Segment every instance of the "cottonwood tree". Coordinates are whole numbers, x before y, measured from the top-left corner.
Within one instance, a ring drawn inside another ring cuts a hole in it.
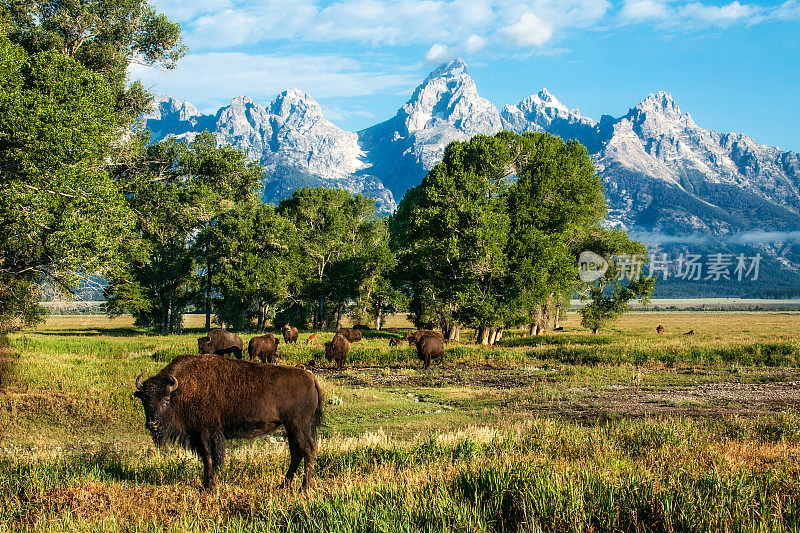
[[[505,251],[509,222],[504,199],[509,171],[509,145],[505,136],[489,136],[479,135],[466,142],[453,142],[446,148],[442,162],[436,165],[416,188],[411,190],[402,201],[392,222],[394,234],[393,241],[398,250],[400,278],[412,295],[412,308],[416,305],[418,316],[430,308],[443,329],[453,329],[456,320],[470,326],[486,328],[497,325],[503,314],[504,299],[502,283],[507,268]]]
[[[605,215],[605,205],[600,178],[596,174],[587,150],[577,141],[566,142],[555,136],[543,133],[530,133],[513,137],[512,164],[516,171],[517,179],[509,189],[506,198],[510,224],[507,252],[510,265],[508,283],[513,299],[512,307],[518,317],[513,321],[530,324],[531,333],[539,333],[552,313],[556,314],[564,296],[576,292],[578,278],[576,248],[590,231],[597,228]]]
[[[43,283],[69,293],[92,274],[110,275],[121,266],[121,250],[126,247],[133,219],[117,186],[109,175],[108,163],[125,144],[125,132],[147,103],[147,95],[140,84],[128,82],[127,67],[134,61],[170,68],[183,53],[179,28],[142,1],[80,2],[0,1],[0,328],[36,321],[43,314],[38,304]]]
[[[256,164],[247,162],[243,152],[227,147],[216,147],[214,137],[205,131],[189,144],[173,139],[145,147],[134,157],[116,168],[115,177],[122,186],[128,204],[136,218],[136,231],[141,247],[131,249],[125,274],[110,280],[108,310],[112,316],[127,311],[134,315],[137,325],[153,327],[165,335],[180,329],[182,312],[193,296],[191,290],[196,266],[193,245],[203,229],[238,203],[248,201],[261,179],[264,171]]]
[[[295,228],[290,221],[276,213],[274,207],[254,198],[219,216],[218,222],[209,228],[210,247],[214,255],[212,261],[216,266],[213,286],[220,296],[213,305],[218,319],[234,329],[249,329],[254,322],[257,331],[264,331],[269,319],[273,317],[278,307],[289,301],[297,301],[297,288],[304,259],[298,253]]]
[[[626,233],[620,230],[605,230],[599,228],[589,234],[583,244],[584,248],[606,259],[609,268],[600,278],[586,285],[581,295],[581,299],[590,301],[580,311],[582,325],[592,330],[594,334],[627,311],[631,300],[639,299],[646,305],[654,289],[655,279],[644,275],[639,270],[646,261],[647,247],[641,243],[630,239]],[[615,262],[614,257],[621,259]]]
[[[278,207],[277,212],[292,222],[296,231],[296,243],[302,256],[308,259],[310,270],[305,277],[304,292],[305,298],[314,302],[313,327],[322,330],[335,315],[338,327],[344,308],[348,301],[355,300],[371,278],[380,273],[391,260],[379,259],[389,253],[384,223],[377,218],[374,201],[361,195],[353,196],[347,191],[335,189],[305,187],[297,190],[292,197],[281,202]],[[335,305],[331,310],[326,307],[329,301]]]

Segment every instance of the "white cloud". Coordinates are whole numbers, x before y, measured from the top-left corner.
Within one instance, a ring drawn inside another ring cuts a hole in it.
[[[516,22],[500,29],[500,34],[517,46],[541,46],[547,42],[553,36],[553,26],[532,12],[527,12],[522,14]]]
[[[471,34],[466,40],[464,45],[464,49],[468,52],[473,53],[485,47],[488,41],[487,39],[477,34]]]
[[[270,101],[274,96],[290,87],[297,87],[317,99],[326,98],[364,96],[395,91],[409,92],[419,81],[417,72],[402,73],[382,65],[377,65],[372,70],[361,61],[337,55],[281,55],[214,52],[216,53],[190,54],[180,61],[176,70],[166,72],[133,64],[129,71],[132,79],[141,79],[145,86],[156,94],[170,94],[189,101],[205,111],[213,111],[238,95],[247,95],[264,104]]]
[[[438,63],[452,58],[453,52],[446,46],[442,44],[439,43],[432,45],[426,54],[425,59],[430,62]]]
[[[698,3],[692,3],[681,6],[678,10],[678,17],[693,24],[705,24],[723,26],[727,26],[742,20],[748,20],[760,10],[752,6],[740,4],[738,0],[722,6],[709,5]]]
[[[640,20],[645,19],[662,19],[668,17],[668,8],[663,2],[651,0],[634,0],[625,2],[621,11],[622,16],[628,19]]]

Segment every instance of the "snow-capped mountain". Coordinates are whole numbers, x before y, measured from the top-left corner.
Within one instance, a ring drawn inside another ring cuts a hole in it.
[[[465,61],[458,59],[442,65],[434,71],[417,87],[409,101],[391,119],[361,131],[358,135],[362,147],[369,155],[370,166],[369,173],[379,178],[400,199],[409,188],[417,185],[428,171],[441,160],[446,145],[455,140],[466,140],[477,134],[494,134],[502,129],[500,115],[493,104],[479,96],[474,82],[468,74]]]
[[[320,106],[313,98],[299,90],[292,89],[279,94],[266,109],[250,98],[242,96],[235,98],[229,105],[219,109],[215,115],[200,115],[191,104],[168,97],[155,98],[152,112],[140,118],[151,131],[151,140],[155,142],[173,136],[190,141],[199,133],[207,129],[213,133],[219,145],[229,145],[244,151],[250,160],[258,161],[265,170],[263,197],[265,201],[276,202],[288,197],[300,186],[322,186],[345,189],[374,198],[379,212],[389,214],[395,209],[396,203],[392,194],[379,180],[363,172],[366,167],[365,155],[359,146],[357,134],[344,131],[325,119]]]
[[[239,97],[213,115],[202,115],[189,103],[165,97],[156,98],[152,112],[142,117],[155,141],[171,136],[187,139],[208,128],[220,143],[239,147],[265,168],[265,201],[280,201],[302,185],[338,187],[375,198],[381,214],[391,213],[407,189],[418,184],[427,171],[440,160],[448,142],[507,129],[521,133],[543,131],[585,143],[604,182],[609,211],[609,223],[635,231],[680,236],[701,234],[722,237],[747,231],[797,231],[800,227],[800,155],[759,144],[740,133],[719,133],[699,127],[688,114],[683,113],[667,92],[651,94],[619,119],[604,114],[598,122],[566,106],[546,89],[498,112],[493,104],[480,96],[461,59],[441,65],[425,79],[394,117],[357,133],[344,131],[326,120],[318,103],[298,89],[280,94],[265,108],[249,98]]]

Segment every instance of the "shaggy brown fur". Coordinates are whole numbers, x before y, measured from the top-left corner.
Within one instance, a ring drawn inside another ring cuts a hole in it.
[[[252,361],[257,358],[261,360],[262,363],[274,363],[276,357],[278,344],[281,342],[273,334],[269,333],[261,336],[254,337],[249,341],[248,348],[249,359]]]
[[[337,369],[344,369],[346,358],[350,347],[350,343],[346,337],[338,333],[337,333],[330,342],[325,342],[325,358],[329,361],[335,361]]]
[[[288,344],[293,343],[291,344],[296,344],[298,339],[299,333],[298,329],[287,324],[283,326],[282,331],[285,343]]]
[[[357,342],[362,340],[362,332],[358,330],[354,329],[346,328],[342,328],[337,333],[344,337],[351,343]]]
[[[237,335],[218,328],[214,328],[209,331],[206,336],[198,338],[198,349],[200,354],[214,354],[221,355],[232,354],[238,359],[242,358],[243,343],[242,339]]]
[[[417,343],[424,335],[432,335],[437,337],[444,342],[444,337],[442,333],[437,331],[431,330],[418,330],[413,333],[407,333],[403,340],[408,341],[409,345],[413,345]]]
[[[443,363],[444,342],[440,336],[425,334],[416,342],[418,358],[423,361],[423,369],[428,369],[432,358],[441,358]]]
[[[204,465],[203,487],[209,489],[214,486],[217,471],[224,463],[227,438],[252,438],[272,431],[282,424],[286,430],[291,460],[282,486],[288,486],[303,458],[306,464],[302,488],[306,489],[313,473],[313,464],[317,447],[316,432],[323,419],[321,388],[310,372],[293,367],[266,365],[214,356],[185,355],[177,357],[157,374],[140,384],[137,377],[135,396],[141,400],[145,411],[147,428],[156,444],[160,446],[168,442],[177,442],[198,453]]]

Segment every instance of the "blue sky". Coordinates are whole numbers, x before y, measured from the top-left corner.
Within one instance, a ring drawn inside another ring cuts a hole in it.
[[[619,116],[655,90],[670,91],[683,112],[688,112],[700,126],[724,132],[735,131],[750,135],[758,142],[800,152],[800,0],[769,3],[662,0],[354,0],[325,1],[303,0],[151,0],[151,5],[182,25],[189,54],[180,61],[178,70],[165,72],[137,66],[131,72],[154,92],[187,100],[209,113],[242,93],[266,105],[277,93],[289,88],[301,88],[320,102],[329,120],[353,132],[391,117],[426,75],[441,62],[457,57],[464,57],[480,94],[499,107],[516,103],[545,86],[569,108],[578,107],[583,114],[599,120],[602,113]]]

